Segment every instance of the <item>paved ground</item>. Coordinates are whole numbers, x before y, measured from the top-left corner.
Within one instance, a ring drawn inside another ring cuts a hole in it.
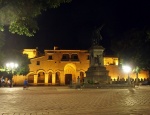
[[[66,87],[31,87],[27,90],[22,90],[24,89],[20,87],[6,88],[0,88],[0,115],[150,115],[150,86],[140,86],[139,88],[121,89],[84,89],[80,90],[76,89],[70,89]]]

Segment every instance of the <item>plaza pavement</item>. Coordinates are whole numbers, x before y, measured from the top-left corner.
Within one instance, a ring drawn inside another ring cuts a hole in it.
[[[150,115],[150,86],[142,86],[133,88],[125,89],[75,89],[71,89],[67,87],[54,87],[50,86],[48,87],[31,87],[30,86],[28,90],[23,90],[23,88],[21,87],[15,87],[11,88],[3,87],[5,88],[0,88],[0,115]]]

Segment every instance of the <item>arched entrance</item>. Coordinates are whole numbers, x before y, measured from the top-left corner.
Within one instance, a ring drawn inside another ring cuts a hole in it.
[[[45,73],[43,72],[39,72],[38,75],[38,81],[36,82],[44,84],[45,77]]]
[[[72,83],[72,74],[65,74],[65,84],[68,85]]]
[[[52,84],[52,72],[49,72],[48,75],[48,83],[51,84]]]
[[[29,74],[28,77],[28,83],[34,83],[34,74],[32,73],[33,74]]]
[[[72,83],[76,82],[76,77],[75,76],[76,70],[76,66],[74,64],[70,63],[71,64],[66,64],[66,66],[64,68],[65,81],[65,85],[68,85]]]
[[[60,72],[56,72],[56,82],[55,80],[56,84],[56,85],[60,85]]]

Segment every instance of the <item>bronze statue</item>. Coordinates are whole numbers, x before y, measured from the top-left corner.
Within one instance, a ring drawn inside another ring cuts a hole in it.
[[[92,45],[99,45],[100,41],[101,39],[102,41],[102,37],[100,32],[102,28],[104,25],[102,25],[102,26],[95,29],[92,34]]]

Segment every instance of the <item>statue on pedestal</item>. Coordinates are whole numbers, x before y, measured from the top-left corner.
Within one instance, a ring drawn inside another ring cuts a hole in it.
[[[100,41],[101,39],[102,41],[102,37],[100,32],[104,25],[102,25],[102,26],[95,29],[92,33],[92,45],[99,45]]]

